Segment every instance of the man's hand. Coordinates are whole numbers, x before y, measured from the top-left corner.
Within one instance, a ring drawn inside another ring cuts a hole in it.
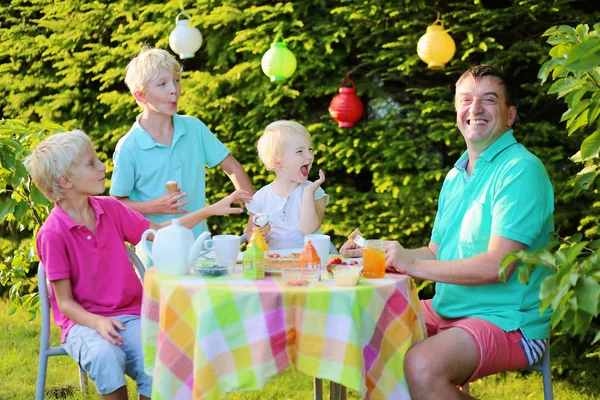
[[[93,328],[104,338],[112,344],[119,346],[123,345],[123,340],[122,336],[118,333],[117,329],[121,330],[125,330],[125,326],[119,321],[113,318],[107,317],[98,316]]]
[[[359,246],[353,242],[348,241],[341,247],[340,252],[340,254],[346,257],[356,258],[360,258],[363,257],[363,248]]]
[[[416,265],[416,261],[414,257],[396,241],[385,241],[385,259],[386,269],[389,271],[395,271],[404,274],[411,275],[411,273],[414,269]]]
[[[219,216],[231,214],[237,214],[245,212],[243,208],[232,208],[231,204],[235,202],[239,204],[243,207],[243,202],[248,202],[252,200],[252,196],[250,196],[248,192],[244,190],[236,190],[231,194],[227,196],[215,203],[207,207],[212,215],[219,215]]]
[[[179,208],[187,205],[189,201],[185,200],[180,202],[180,200],[187,196],[186,192],[181,193],[174,193],[166,194],[157,198],[152,201],[153,209],[153,213],[158,214],[181,214],[186,213],[189,211],[184,209],[179,209]]]
[[[306,192],[314,194],[314,193],[320,186],[325,180],[325,176],[323,171],[321,170],[323,169],[319,169],[319,179],[315,181],[309,185],[304,188],[304,192],[306,193]]]

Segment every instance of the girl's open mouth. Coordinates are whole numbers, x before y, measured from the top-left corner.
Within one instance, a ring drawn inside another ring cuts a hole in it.
[[[300,171],[303,176],[307,178],[309,173],[309,166],[307,165],[303,165],[302,167],[301,165]]]

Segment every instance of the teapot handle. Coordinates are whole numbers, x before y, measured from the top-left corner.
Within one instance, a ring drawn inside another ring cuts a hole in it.
[[[141,239],[142,245],[144,249],[150,260],[154,261],[153,258],[151,251],[148,246],[147,240],[146,239],[148,235],[152,233],[156,239],[157,233],[157,231],[153,229],[147,229],[143,234]]]

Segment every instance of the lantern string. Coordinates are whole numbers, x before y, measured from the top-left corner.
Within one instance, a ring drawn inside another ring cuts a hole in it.
[[[440,20],[441,15],[439,11],[435,11],[437,14],[437,19],[432,23],[434,24],[440,22],[438,23],[442,24],[441,18]]]

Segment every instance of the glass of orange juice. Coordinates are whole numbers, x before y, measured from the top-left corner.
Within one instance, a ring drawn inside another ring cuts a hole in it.
[[[363,276],[366,278],[383,278],[385,275],[385,248],[383,240],[366,240],[364,249],[363,250]]]

